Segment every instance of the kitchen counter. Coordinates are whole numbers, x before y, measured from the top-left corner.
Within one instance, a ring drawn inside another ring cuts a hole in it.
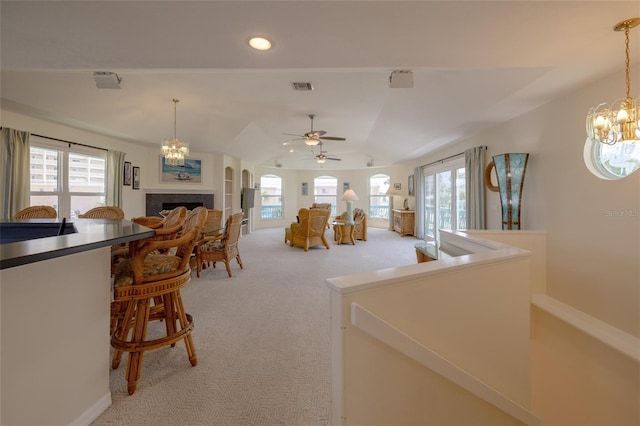
[[[0,245],[0,269],[10,268],[59,257],[149,237],[154,235],[154,230],[125,220],[91,219],[76,219],[66,225],[73,225],[78,232],[57,236],[33,239],[25,241],[7,243]],[[8,226],[14,224],[34,224],[34,228],[39,224],[61,222],[54,220],[33,219],[29,220],[6,220],[0,222],[0,228],[4,223]]]

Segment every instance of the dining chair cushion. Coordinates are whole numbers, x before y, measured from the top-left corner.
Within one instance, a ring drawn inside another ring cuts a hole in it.
[[[155,275],[165,274],[173,271],[177,271],[181,258],[177,256],[165,255],[160,255],[150,254],[145,258],[144,265],[144,277],[146,278]],[[133,285],[133,276],[132,259],[129,258],[119,262],[114,279],[114,287],[120,287]]]
[[[201,245],[201,248],[200,248],[202,252],[220,252],[224,251],[224,240],[213,240],[205,243]]]

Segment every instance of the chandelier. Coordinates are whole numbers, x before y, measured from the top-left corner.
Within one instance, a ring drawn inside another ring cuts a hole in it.
[[[162,144],[162,152],[165,159],[165,164],[170,165],[174,165],[183,166],[185,157],[189,155],[189,148],[188,144],[177,139],[177,104],[179,100],[175,98],[171,100],[174,102],[174,139],[163,139]]]
[[[640,109],[637,105],[638,101],[631,98],[630,91],[630,60],[629,37],[630,29],[640,25],[640,18],[632,18],[623,21],[614,26],[614,31],[624,31],[626,44],[625,54],[626,98],[611,105],[604,103],[589,110],[586,121],[586,127],[588,138],[592,141],[612,145],[621,142],[635,143],[640,141]]]

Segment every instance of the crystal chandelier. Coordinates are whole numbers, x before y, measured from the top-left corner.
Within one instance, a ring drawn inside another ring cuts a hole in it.
[[[165,159],[165,164],[170,165],[176,165],[180,166],[184,165],[184,158],[189,155],[189,145],[177,139],[177,104],[179,100],[175,98],[171,100],[174,102],[174,139],[163,139],[162,144],[162,152]]]
[[[638,100],[632,99],[630,93],[630,60],[629,37],[630,29],[640,25],[640,18],[632,18],[623,21],[614,26],[614,31],[624,31],[625,35],[626,47],[625,53],[626,59],[625,65],[626,87],[626,98],[611,105],[604,103],[590,109],[586,121],[586,127],[588,138],[592,141],[612,145],[621,142],[633,143],[640,142],[640,108],[637,106]]]

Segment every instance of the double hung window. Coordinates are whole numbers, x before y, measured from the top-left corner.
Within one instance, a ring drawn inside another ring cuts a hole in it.
[[[282,219],[283,215],[283,203],[282,178],[276,175],[263,175],[260,179],[261,205],[261,219],[267,220],[274,219]]]
[[[30,205],[49,205],[56,209],[59,217],[74,218],[94,207],[105,205],[107,188],[106,165],[106,151],[72,145],[66,146],[52,144],[43,139],[32,136],[30,152]]]
[[[332,216],[336,215],[337,197],[337,185],[338,183],[337,178],[329,176],[319,176],[314,179],[314,199],[315,203],[331,203],[331,214]]]
[[[386,195],[390,185],[390,176],[382,174],[376,174],[369,178],[369,217],[373,219],[384,219],[388,220],[390,216],[390,205],[389,200],[391,195]]]

